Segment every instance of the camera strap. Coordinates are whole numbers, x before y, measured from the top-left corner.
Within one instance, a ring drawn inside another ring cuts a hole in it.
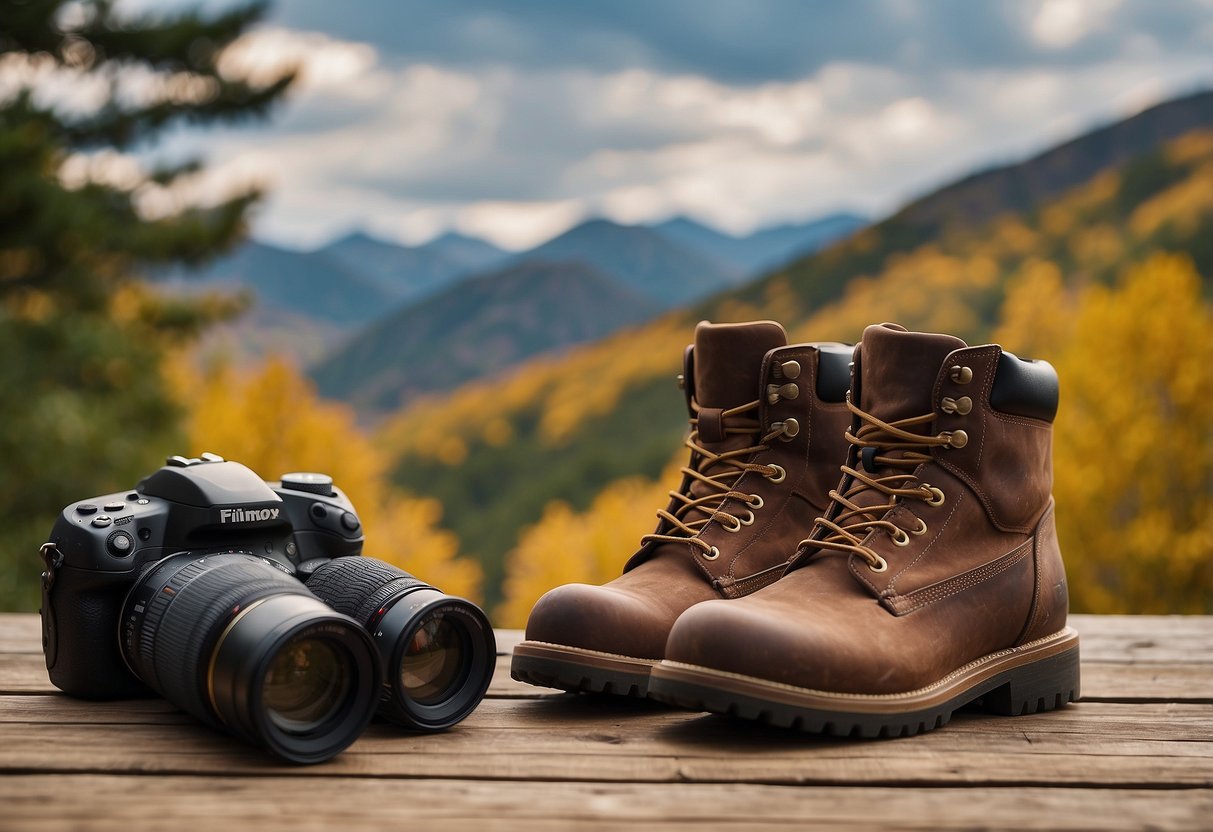
[[[39,555],[44,564],[45,568],[41,575],[42,598],[41,602],[42,636],[43,648],[48,669],[54,666],[57,655],[57,637],[54,609],[51,602],[50,593],[54,585],[59,567],[63,564],[64,557],[55,542],[47,542],[40,547]]]

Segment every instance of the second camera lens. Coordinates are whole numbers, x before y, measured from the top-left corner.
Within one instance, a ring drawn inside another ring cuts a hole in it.
[[[467,677],[470,651],[467,638],[461,626],[451,621],[440,611],[430,616],[413,633],[405,649],[400,668],[400,684],[415,701],[423,705],[436,705],[448,698],[453,690]]]
[[[461,598],[448,596],[384,561],[358,556],[339,557],[318,568],[307,581],[308,588],[338,611],[364,623],[378,647],[386,670],[385,692],[379,708],[380,715],[398,724],[424,730],[439,730],[454,725],[466,717],[482,699],[493,674],[495,662],[495,639],[486,615],[477,606]]]

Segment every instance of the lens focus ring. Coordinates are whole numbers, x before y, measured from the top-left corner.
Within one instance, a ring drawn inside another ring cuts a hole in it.
[[[199,718],[263,746],[289,761],[311,763],[329,759],[353,742],[372,716],[382,683],[382,672],[374,643],[359,623],[328,608],[289,573],[263,558],[244,552],[197,554],[185,552],[164,559],[145,572],[133,586],[123,606],[119,641],[125,659],[133,673],[176,705]]]
[[[308,588],[336,611],[343,613],[366,625],[381,606],[396,595],[420,588],[429,588],[429,585],[389,564],[365,557],[341,557],[319,567],[307,581]]]
[[[149,605],[140,647],[141,657],[146,663],[142,676],[167,698],[181,704],[197,702],[199,707],[209,708],[205,698],[205,669],[209,663],[205,658],[214,641],[208,637],[224,617],[235,615],[237,605],[244,607],[269,594],[310,595],[304,585],[249,555],[221,554],[196,560],[178,571]],[[158,605],[162,610],[154,621],[151,613]]]

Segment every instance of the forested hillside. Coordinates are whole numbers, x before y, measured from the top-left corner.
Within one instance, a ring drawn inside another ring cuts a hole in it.
[[[1143,285],[1168,281],[1193,296],[1156,297],[1138,312],[1161,333],[1184,314],[1208,320],[1209,275],[1213,272],[1213,131],[1195,131],[1098,173],[1058,197],[975,221],[960,212],[925,236],[907,239],[903,218],[913,207],[837,246],[743,289],[579,350],[563,360],[530,363],[505,380],[471,385],[445,398],[419,403],[392,420],[380,433],[380,445],[397,459],[393,477],[401,487],[437,497],[447,505],[445,522],[483,563],[490,599],[521,530],[539,519],[553,499],[581,512],[608,483],[628,475],[653,477],[671,460],[684,426],[681,398],[672,381],[695,319],[736,320],[769,316],[785,323],[795,338],[855,340],[866,323],[892,319],[912,328],[947,331],[978,342],[1001,330],[1011,349],[1023,347],[1060,363],[1072,336],[1100,342],[1117,337],[1113,325],[1106,331],[1078,326],[1102,292],[1144,294]],[[1040,314],[1070,307],[1065,326],[1079,327],[1051,342],[1027,339],[1022,309],[1034,307],[1031,287],[1046,274],[1055,276],[1055,291],[1040,294]],[[1210,440],[1207,429],[1183,458],[1204,464],[1204,487],[1196,471],[1194,500],[1209,500]],[[1142,401],[1156,381],[1129,377],[1119,390],[1128,401]],[[1108,596],[1075,594],[1080,607],[1108,608],[1124,594],[1108,589]],[[545,557],[576,557],[580,544],[574,537],[561,552],[553,545]],[[1171,358],[1154,361],[1145,353],[1143,372],[1172,370]],[[652,505],[637,506],[637,529],[652,525]],[[1008,329],[1008,296],[1015,300],[1020,329]],[[1182,383],[1208,385],[1208,368]],[[1059,475],[1059,504],[1077,499],[1062,490],[1067,480]],[[1156,252],[1180,253],[1180,260],[1150,260]],[[1209,410],[1185,411],[1207,427]],[[1182,411],[1164,390],[1163,411]],[[1064,400],[1073,414],[1083,406],[1076,395]],[[1133,504],[1158,502],[1139,495],[1125,498]],[[1140,275],[1132,286],[1120,287],[1127,273]],[[1198,341],[1212,329],[1193,328]],[[1194,516],[1207,527],[1209,513]],[[1184,361],[1200,351],[1194,343]]]

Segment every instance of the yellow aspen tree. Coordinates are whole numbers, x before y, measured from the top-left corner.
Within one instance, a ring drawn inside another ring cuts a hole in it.
[[[602,584],[618,576],[627,560],[636,550],[641,537],[656,527],[655,510],[668,502],[669,484],[679,481],[677,470],[671,466],[656,482],[635,478],[619,479],[601,491],[586,511],[577,514],[562,500],[549,503],[539,521],[522,532],[515,548],[507,555],[503,602],[496,611],[494,621],[502,627],[523,627],[535,601],[548,590],[567,583]]]
[[[222,365],[199,372],[182,359],[171,364],[169,378],[187,412],[186,426],[190,455],[210,451],[244,464],[268,480],[287,472],[305,470],[328,473],[353,502],[363,523],[366,539],[364,554],[391,562],[448,593],[479,599],[482,571],[476,562],[460,555],[457,537],[437,526],[443,509],[436,500],[407,496],[392,489],[386,477],[387,459],[362,432],[350,407],[320,399],[311,383],[284,359],[271,359],[253,370],[241,371]]]
[[[1025,343],[1057,367],[1061,384],[1061,402],[1054,433],[1054,462],[1058,533],[1067,565],[1072,606],[1076,611],[1110,613],[1213,613],[1213,339],[1213,309],[1203,296],[1200,278],[1186,257],[1159,254],[1131,269],[1117,287],[1091,286],[1066,299],[1054,277],[1043,270],[1028,274],[1012,288],[1004,308],[1004,323],[999,335],[1011,349]],[[1068,327],[1059,321],[1068,314]]]

